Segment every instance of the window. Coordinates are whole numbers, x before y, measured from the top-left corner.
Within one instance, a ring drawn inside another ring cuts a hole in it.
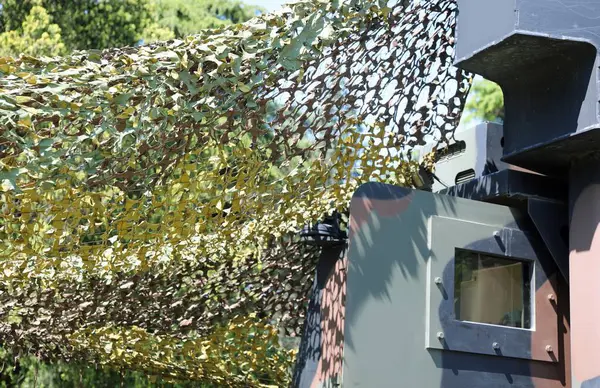
[[[456,249],[455,262],[454,303],[454,310],[456,319],[466,321],[499,325],[520,328],[531,328],[531,300],[530,289],[532,270],[532,265],[527,262],[484,254],[460,249]]]

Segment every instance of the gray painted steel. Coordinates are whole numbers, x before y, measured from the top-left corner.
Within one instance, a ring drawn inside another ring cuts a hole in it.
[[[481,201],[501,203],[506,204],[510,203],[517,204],[532,198],[562,204],[567,203],[568,188],[567,184],[562,180],[552,178],[534,174],[511,170],[504,170],[496,173],[490,174],[460,185],[457,185],[441,191],[440,194],[444,194]]]
[[[528,201],[528,212],[540,235],[553,257],[565,280],[569,282],[568,219],[568,205],[544,200],[530,198]]]
[[[459,214],[450,214],[451,218],[434,216],[428,221],[430,256],[427,260],[428,271],[427,281],[428,307],[426,325],[427,349],[444,349],[453,351],[528,359],[535,359],[556,363],[558,359],[547,354],[534,354],[529,344],[531,335],[529,330],[493,325],[465,322],[457,320],[454,315],[454,271],[444,271],[447,266],[453,267],[453,263],[447,258],[454,258],[455,248],[460,248],[532,262],[537,270],[533,277],[534,290],[540,288],[547,279],[546,275],[535,264],[538,255],[533,242],[535,238],[528,235],[516,227],[507,228],[500,225],[488,225],[477,221],[464,221]],[[547,339],[547,344],[557,348],[558,344],[558,331],[556,327],[557,317],[537,323],[541,325],[550,325],[554,333],[553,337]],[[435,277],[440,277],[443,282],[439,285],[434,282]],[[499,215],[503,212],[497,207],[491,210]],[[441,340],[436,337],[441,331],[445,339]],[[482,207],[468,211],[484,211]],[[498,350],[493,347],[494,343],[498,343]],[[531,296],[532,305],[536,304]],[[494,233],[498,233],[498,238],[494,237]]]
[[[571,0],[458,0],[459,12],[457,23],[456,66],[474,72],[498,83],[504,91],[506,114],[504,128],[506,162],[547,174],[566,175],[571,161],[597,149],[599,138],[597,129],[600,125],[598,113],[600,92],[598,81],[598,48],[600,44],[600,2]]]
[[[501,160],[503,153],[502,149],[503,129],[502,125],[495,123],[482,123],[460,132],[455,133],[454,140],[450,142],[449,150],[455,149],[459,152],[448,152],[436,162],[435,174],[442,183],[435,181],[432,187],[432,192],[438,192],[457,184],[457,178],[472,169],[472,178],[477,178],[498,171],[507,169],[508,165]],[[432,145],[428,145],[419,150],[422,157],[432,150]],[[444,149],[440,149],[440,153],[444,154]]]
[[[441,193],[454,196],[495,203],[526,209],[541,238],[545,243],[561,272],[566,282],[569,278],[568,257],[568,225],[567,186],[564,181],[519,171],[505,170],[475,179],[469,182],[442,190]]]
[[[545,387],[564,386],[564,366],[558,366],[563,357],[557,324],[561,321],[554,306],[542,304],[538,290],[545,291],[557,274],[556,266],[536,234],[526,214],[509,207],[375,183],[370,183],[360,187],[353,197],[351,208],[353,226],[349,235],[346,310],[344,336],[343,387]],[[535,261],[533,295],[536,307],[534,329],[520,329],[456,321],[448,307],[453,298],[453,247],[465,247],[472,250],[513,256]],[[544,359],[543,347],[552,343],[555,355],[545,354],[546,362],[530,360]],[[433,345],[440,331],[445,333],[445,345]],[[443,291],[431,282],[438,276],[443,279]],[[500,230],[501,244],[489,234]],[[500,343],[500,352],[493,352],[492,342]],[[539,378],[545,379],[550,385],[540,385]]]

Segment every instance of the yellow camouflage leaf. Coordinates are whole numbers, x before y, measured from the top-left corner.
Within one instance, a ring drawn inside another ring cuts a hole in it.
[[[426,140],[451,138],[469,87],[470,75],[453,69],[449,39],[440,38],[452,35],[456,8],[451,0],[386,4],[365,0],[352,1],[352,13],[346,11],[350,3],[300,0],[280,13],[262,15],[246,23],[203,32],[188,38],[128,48],[76,53],[66,58],[0,58],[0,307],[11,312],[11,324],[0,323],[0,339],[15,352],[31,352],[48,361],[62,358],[139,371],[175,380],[195,380],[215,386],[289,386],[297,345],[283,347],[283,340],[300,336],[319,250],[298,244],[298,230],[336,210],[346,217],[353,192],[368,180],[409,186],[419,164],[405,155]],[[435,91],[427,79],[457,84],[454,96]],[[422,92],[431,109],[425,114],[414,106]],[[425,22],[436,24],[436,29],[418,27]],[[431,168],[433,156],[427,155],[424,162]]]

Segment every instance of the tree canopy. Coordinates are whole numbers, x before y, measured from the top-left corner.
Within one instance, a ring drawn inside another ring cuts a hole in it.
[[[63,58],[36,57],[0,58],[0,185],[0,336],[15,354],[34,354],[45,360],[80,360],[120,369],[125,368],[174,379],[192,379],[222,386],[255,386],[287,383],[293,352],[280,346],[277,333],[299,334],[318,249],[299,245],[294,237],[300,227],[336,210],[345,214],[351,195],[360,183],[371,180],[410,186],[417,164],[406,159],[411,148],[427,141],[444,142],[453,136],[470,83],[470,75],[453,68],[453,34],[456,6],[451,0],[432,0],[412,3],[363,0],[334,1],[304,0],[271,14],[262,15],[247,22],[201,31],[195,36],[136,47],[82,51]]]
[[[471,89],[471,93],[465,105],[465,121],[478,120],[494,122],[503,122],[504,118],[504,100],[501,88],[493,82],[488,80],[482,79],[474,82]]]
[[[38,56],[48,56],[61,55],[77,50],[132,46],[139,43],[181,38],[194,34],[204,29],[224,26],[246,21],[265,11],[259,7],[246,5],[239,1],[233,0],[102,0],[67,1],[63,0],[0,0],[0,54],[17,56],[23,54]]]
[[[110,47],[134,45],[139,39],[142,31],[151,21],[151,4],[145,0],[80,0],[76,1],[66,0],[0,0],[0,30],[5,32],[12,31],[16,33],[24,32],[24,21],[28,18],[36,18],[37,14],[31,11],[43,7],[51,18],[51,22],[60,27],[62,41],[69,52],[80,49],[101,49]]]
[[[33,6],[30,11],[23,21],[18,30],[10,30],[0,33],[0,55],[5,56],[13,55],[16,53],[29,55],[52,56],[60,55],[66,53],[66,48],[62,40],[61,29],[57,24],[51,23],[51,18],[46,9],[40,6]]]
[[[221,27],[232,24],[244,22],[256,16],[265,12],[265,10],[259,7],[246,5],[241,2],[233,0],[213,1],[215,0],[152,0],[156,23],[153,25],[171,32],[172,37],[183,38],[187,36],[192,35],[204,29],[211,28]],[[146,42],[153,40],[145,38]]]

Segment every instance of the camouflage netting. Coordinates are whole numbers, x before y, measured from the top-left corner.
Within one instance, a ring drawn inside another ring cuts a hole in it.
[[[408,186],[417,165],[405,157],[414,145],[448,140],[456,127],[471,77],[452,67],[456,4],[450,0],[389,3],[363,0],[331,1],[305,0],[244,24],[210,31],[185,39],[140,47],[76,53],[68,58],[0,58],[0,340],[17,354],[32,353],[44,359],[81,360],[117,368],[135,369],[175,379],[194,379],[218,385],[288,384],[295,351],[281,347],[278,334],[299,335],[318,252],[298,244],[294,234],[304,225],[336,209],[343,211],[358,184],[373,180]]]

